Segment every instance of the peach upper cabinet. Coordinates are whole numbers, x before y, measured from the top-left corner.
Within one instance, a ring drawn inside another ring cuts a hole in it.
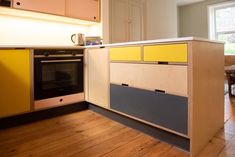
[[[36,11],[40,12],[53,14],[60,15],[65,15],[65,0],[49,0],[45,1],[39,0],[13,0],[13,8],[28,10],[32,11]]]
[[[65,15],[69,17],[82,19],[84,20],[95,21],[99,21],[100,19],[100,0],[66,0],[66,4]]]
[[[14,8],[39,12],[52,14],[64,16],[74,18],[91,21],[99,22],[100,20],[100,0],[49,0],[45,1],[41,0],[12,0],[12,7]]]

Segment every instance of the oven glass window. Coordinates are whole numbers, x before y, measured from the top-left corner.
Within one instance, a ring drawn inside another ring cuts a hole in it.
[[[60,89],[61,91],[64,90],[72,90],[73,87],[78,86],[78,77],[77,64],[75,63],[44,63],[42,66],[42,90],[46,91],[49,90]]]
[[[70,58],[65,60],[50,58],[49,60],[35,59],[35,70],[34,75],[35,81],[35,100],[37,100],[61,96],[78,93],[83,92],[83,60],[82,58],[78,59],[70,59]]]

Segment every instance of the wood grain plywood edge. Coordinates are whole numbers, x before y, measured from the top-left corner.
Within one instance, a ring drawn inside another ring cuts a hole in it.
[[[88,72],[89,74],[88,67],[89,64],[88,59],[88,52],[89,54],[88,49],[85,49],[84,52],[84,87],[85,101],[88,101],[89,99],[89,93],[88,88],[89,90],[88,77]]]
[[[187,43],[188,53],[188,69],[187,78],[188,78],[187,82],[188,86],[187,85],[188,89],[188,135],[191,141],[192,136],[191,138],[191,136],[192,132],[191,134],[192,122],[191,124],[192,120],[192,113],[191,115],[192,111],[192,43],[191,41]],[[192,150],[191,147],[190,150]]]
[[[223,84],[224,86],[224,53],[222,44],[198,41],[191,41],[192,49],[190,58],[189,69],[191,77],[190,84],[190,94],[189,99],[191,108],[190,109],[190,119],[191,123],[190,138],[191,136],[190,156],[193,157],[197,155],[206,145],[212,137],[216,134],[219,129],[223,127],[224,122],[224,92],[223,94],[224,89]]]
[[[29,60],[30,64],[29,68],[30,72],[30,112],[34,110],[34,51],[33,49],[29,49]]]

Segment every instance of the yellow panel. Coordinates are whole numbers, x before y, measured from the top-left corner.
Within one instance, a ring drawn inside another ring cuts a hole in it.
[[[110,60],[113,61],[141,61],[141,48],[139,47],[120,47],[118,48],[110,48]]]
[[[28,50],[0,50],[0,84],[0,117],[3,117],[12,115],[28,111],[30,110],[30,51]]]
[[[171,62],[187,62],[187,44],[173,44],[169,45],[163,45],[149,46],[145,46],[144,49],[144,61],[154,61]]]

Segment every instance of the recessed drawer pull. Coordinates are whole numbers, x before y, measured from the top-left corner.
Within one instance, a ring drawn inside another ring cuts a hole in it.
[[[126,84],[122,84],[124,83],[120,84],[123,86],[127,86],[128,87],[130,85]]]
[[[166,64],[167,66],[168,62],[158,62],[158,64]]]
[[[156,89],[153,91],[161,93],[165,93],[165,91],[163,90]]]

